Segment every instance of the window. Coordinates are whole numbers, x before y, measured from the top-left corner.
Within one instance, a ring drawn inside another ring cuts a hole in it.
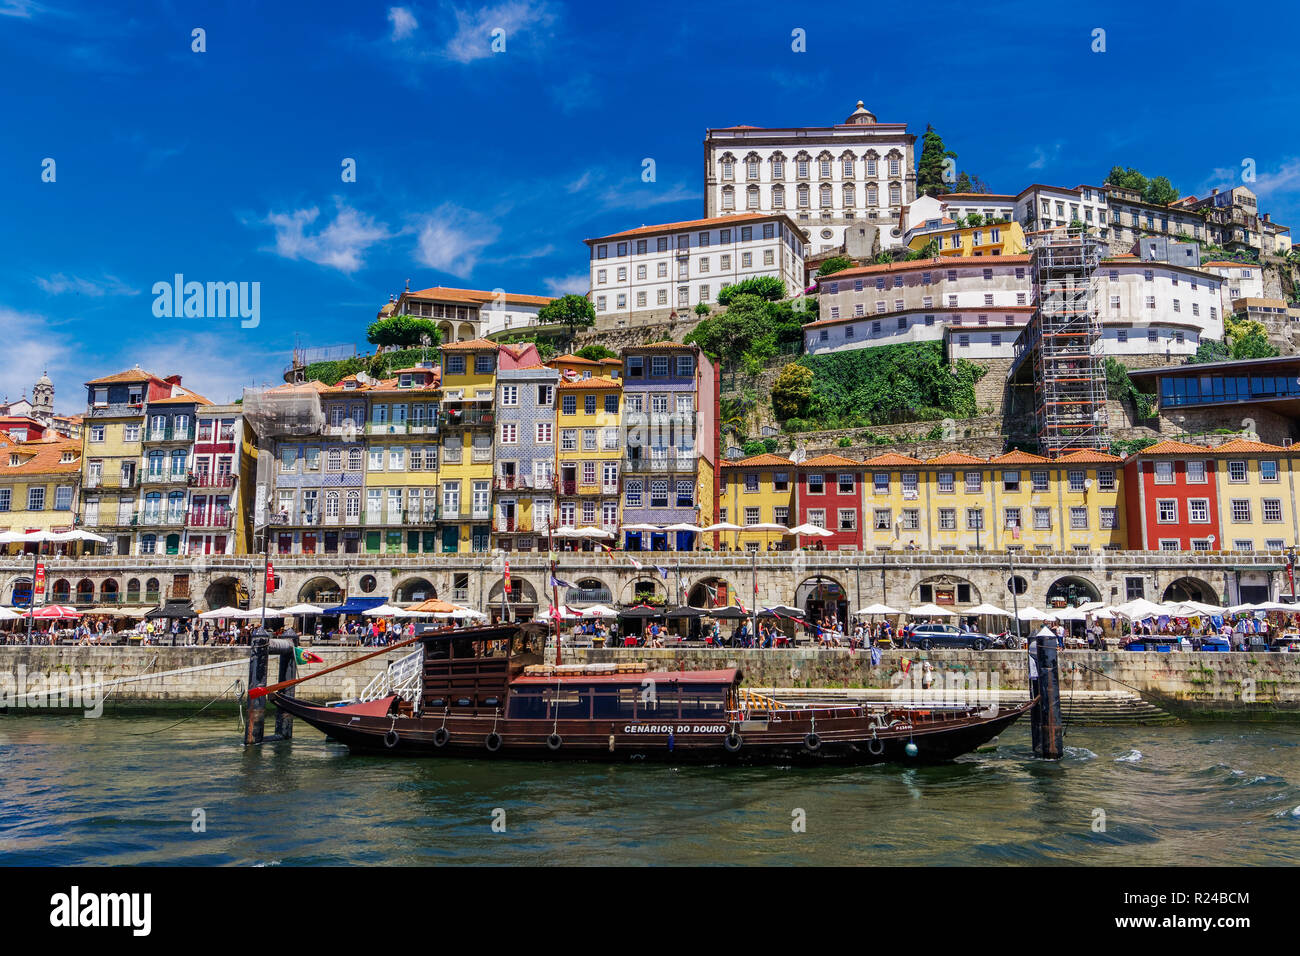
[[[852,509],[838,509],[838,530],[845,532],[856,531],[856,511]],[[885,527],[888,528],[889,513],[886,509],[884,513],[886,523]],[[879,527],[880,513],[878,512],[876,517],[877,523],[877,527]]]
[[[1118,528],[1117,515],[1117,508],[1108,506],[1104,506],[1099,509],[1100,528],[1103,530],[1114,530]]]
[[[956,531],[956,510],[952,508],[940,508],[938,514],[938,528],[942,531]]]
[[[37,511],[44,510],[46,490],[45,486],[37,486],[28,488],[28,498],[27,509],[30,511]]]
[[[504,444],[513,444],[517,443],[517,424],[513,423],[501,423],[501,430],[500,441]]]
[[[1097,474],[1098,490],[1105,492],[1111,492],[1115,490],[1115,471],[1112,469],[1098,469]]]
[[[1173,499],[1157,499],[1157,519],[1158,523],[1177,523],[1178,519],[1178,514],[1177,501]]]
[[[1204,460],[1189,460],[1185,463],[1186,475],[1186,479],[1188,483],[1202,484],[1206,483],[1206,464]]]
[[[1247,499],[1231,499],[1231,521],[1234,523],[1244,523],[1251,521],[1251,502]]]
[[[1048,489],[1048,472],[1039,470],[1031,472],[1032,492],[1046,492]]]
[[[1034,507],[1033,512],[1034,530],[1051,530],[1051,509],[1043,507]]]
[[[1277,482],[1279,478],[1278,462],[1275,460],[1262,460],[1258,462],[1259,472],[1259,480],[1262,482]]]
[[[1281,500],[1273,498],[1266,498],[1261,501],[1262,511],[1262,517],[1265,522],[1280,522],[1282,518]]]
[[[983,530],[984,525],[983,518],[983,510],[979,508],[968,508],[966,511],[966,524],[967,530]]]
[[[964,473],[964,491],[969,494],[973,493],[977,494],[982,492],[982,472],[974,471],[968,471]]]
[[[1156,484],[1172,484],[1174,481],[1174,465],[1172,461],[1156,461],[1154,464],[1154,480]]]
[[[1067,472],[1068,487],[1071,492],[1081,492],[1085,490],[1085,472],[1081,470],[1071,470]]]
[[[815,494],[819,495],[824,493],[824,476],[820,473],[816,473],[807,475],[806,483],[809,494]]]
[[[940,472],[938,475],[938,491],[941,493],[952,493],[955,488],[955,474],[952,472]]]
[[[501,404],[504,406],[518,406],[518,387],[513,385],[506,385],[501,387]]]
[[[652,508],[664,508],[668,507],[669,483],[666,479],[655,479],[650,482],[650,497],[649,506]]]
[[[1233,483],[1244,483],[1247,479],[1247,466],[1245,461],[1228,461],[1228,473],[1229,481]]]
[[[1209,500],[1201,497],[1200,499],[1188,499],[1188,520],[1192,523],[1209,523]]]
[[[1086,530],[1088,527],[1088,512],[1086,507],[1078,506],[1072,506],[1070,509],[1071,530]]]
[[[553,442],[552,424],[545,422],[538,422],[536,425],[535,442],[546,444]]]

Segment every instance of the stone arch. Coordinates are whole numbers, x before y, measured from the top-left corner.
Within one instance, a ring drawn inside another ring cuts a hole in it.
[[[134,604],[139,602],[140,598],[141,582],[138,577],[132,577],[127,580],[125,595],[125,601],[129,604]]]
[[[83,578],[77,581],[74,602],[79,605],[86,605],[93,604],[95,591],[94,582],[88,578]]]
[[[626,582],[622,589],[622,604],[632,605],[643,602],[648,595],[666,600],[667,592],[661,579],[641,576],[634,578]]]
[[[1165,587],[1161,601],[1166,602],[1173,602],[1194,601],[1216,605],[1220,603],[1218,592],[1212,585],[1202,579],[1192,576],[1183,576],[1176,579]]]
[[[121,596],[121,591],[119,583],[116,579],[108,578],[100,583],[99,598],[99,603],[104,604],[114,604],[119,603]]]
[[[851,608],[849,604],[849,591],[845,583],[828,574],[816,573],[805,578],[795,589],[793,605],[801,610],[809,621],[820,621],[828,615],[835,617],[842,625],[846,625]]]
[[[415,576],[404,580],[393,589],[393,601],[400,603],[414,603],[437,597],[437,589],[427,578]]]
[[[574,587],[567,589],[562,597],[563,602],[567,604],[614,604],[614,590],[605,581],[597,577],[587,576],[573,579]]]
[[[32,581],[30,577],[20,576],[13,580],[10,589],[10,605],[27,607],[31,602]]]
[[[687,603],[692,606],[709,608],[726,606],[737,593],[730,583],[720,577],[706,577],[699,579],[690,586],[687,593]]]
[[[441,340],[443,344],[449,344],[455,342],[454,327],[451,322],[444,321],[437,324],[441,335]]]
[[[463,321],[459,326],[457,330],[458,341],[469,341],[475,338],[476,333],[472,324]]]
[[[161,600],[161,587],[159,578],[155,577],[149,577],[145,583],[145,603],[155,603]]]
[[[526,579],[516,576],[511,576],[511,591],[507,604],[512,605],[537,605],[538,601],[536,588]],[[499,607],[502,601],[504,582],[498,579],[489,592],[488,603],[490,607]]]
[[[71,582],[66,578],[60,578],[53,581],[51,592],[51,599],[52,603],[67,604],[71,602]],[[26,578],[22,581],[26,584]],[[15,582],[16,588],[19,582]]]
[[[942,606],[951,606],[957,608],[979,604],[983,601],[977,586],[969,579],[955,575],[941,574],[923,578],[912,588],[909,597],[913,604],[933,603]]]
[[[1088,579],[1077,575],[1068,575],[1059,578],[1050,585],[1046,593],[1048,607],[1062,607],[1054,601],[1064,599],[1064,606],[1073,607],[1083,603],[1101,601],[1101,590]]]
[[[240,600],[239,593],[241,589],[239,580],[235,576],[226,575],[213,579],[204,591],[204,602],[208,609],[215,609],[228,606],[237,607]]]
[[[341,603],[343,596],[343,588],[334,578],[324,575],[318,575],[311,578],[302,585],[298,593],[298,602],[319,604],[323,601],[327,603]]]

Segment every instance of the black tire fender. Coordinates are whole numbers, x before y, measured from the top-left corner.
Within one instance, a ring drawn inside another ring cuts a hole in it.
[[[816,752],[820,747],[822,743],[821,738],[814,731],[805,736],[804,741],[804,745],[807,750],[811,752]]]
[[[546,745],[550,751],[558,751],[563,744],[562,738],[556,733],[552,733],[546,740]]]
[[[877,738],[871,738],[867,743],[868,752],[874,756],[879,756],[883,754],[885,747],[884,741]]]
[[[438,748],[444,747],[449,741],[450,735],[445,727],[440,727],[434,733],[432,739],[433,745]]]
[[[502,738],[497,732],[493,731],[486,736],[484,741],[486,749],[490,752],[495,752],[499,750],[502,744]]]
[[[383,741],[386,747],[391,749],[396,747],[400,739],[398,734],[395,729],[390,728],[384,736]]]
[[[743,740],[740,734],[733,731],[723,740],[724,748],[730,753],[735,753],[740,750],[743,744]]]

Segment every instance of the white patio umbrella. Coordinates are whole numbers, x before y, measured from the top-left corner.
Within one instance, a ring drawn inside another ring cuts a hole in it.
[[[877,603],[869,605],[854,612],[858,616],[876,615],[890,615],[903,613],[900,611],[885,604]]]
[[[1019,621],[1043,621],[1047,619],[1047,615],[1043,612],[1033,607],[1025,607],[1019,609],[1016,616]]]
[[[80,541],[100,543],[107,543],[108,538],[82,529],[74,529],[70,531],[58,533],[57,540],[64,541]]]
[[[598,538],[605,538],[612,537],[613,533],[604,529],[591,526],[587,526],[574,529],[573,536],[577,537]]]
[[[386,603],[361,612],[364,616],[379,617],[383,617],[398,616],[402,609]]]
[[[705,533],[718,532],[730,532],[743,530],[741,526],[726,522],[719,522],[700,529]]]
[[[1139,598],[1111,608],[1115,613],[1130,620],[1141,620],[1169,613],[1164,607],[1144,599]]]
[[[906,612],[909,617],[955,616],[956,612],[951,609],[943,607],[932,603],[920,605],[911,609]]]
[[[983,615],[1009,617],[1012,616],[1011,612],[1002,608],[986,603],[982,603],[966,610],[963,613],[967,615]]]
[[[583,610],[581,616],[586,619],[604,619],[617,617],[617,611],[605,605],[594,605]]]
[[[199,614],[198,617],[204,620],[212,620],[226,618],[238,618],[243,616],[245,612],[238,608],[229,606],[219,608],[206,611]]]
[[[1271,601],[1259,603],[1251,606],[1253,610],[1268,611],[1278,611],[1292,613],[1300,613],[1300,605]]]
[[[1082,621],[1087,619],[1087,613],[1075,608],[1067,608],[1052,612],[1047,615],[1049,619],[1053,619],[1059,621]]]
[[[809,523],[805,523],[788,529],[788,533],[796,536],[805,534],[820,537],[831,536],[834,532],[818,526],[813,525]]]
[[[300,603],[285,608],[284,613],[290,615],[318,615],[323,613],[324,609],[315,605],[304,603]]]
[[[655,532],[663,530],[662,526],[648,523],[631,523],[623,526],[624,530],[633,531],[644,531]]]
[[[5,621],[21,619],[25,616],[9,608],[4,607],[0,607],[0,621]]]
[[[663,530],[668,531],[674,531],[702,533],[705,529],[700,526],[684,522],[666,525]]]

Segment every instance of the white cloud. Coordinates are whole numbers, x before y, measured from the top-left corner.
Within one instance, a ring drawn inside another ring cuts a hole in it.
[[[483,216],[450,204],[445,204],[423,219],[419,227],[416,258],[419,262],[437,270],[461,277],[468,276],[473,270],[482,252],[496,240],[500,233],[500,227]]]
[[[1060,154],[1062,148],[1062,144],[1058,142],[1053,144],[1047,148],[1040,146],[1035,148],[1034,152],[1035,156],[1034,160],[1029,163],[1027,168],[1032,169],[1042,169],[1048,166],[1049,162],[1054,162]]]
[[[319,208],[301,209],[286,213],[272,213],[262,222],[275,228],[276,237],[275,252],[286,259],[302,259],[347,273],[355,272],[364,265],[363,255],[368,247],[390,237],[387,226],[337,200],[337,211],[334,219],[314,234],[307,231],[320,216]]]
[[[560,296],[571,293],[586,294],[590,288],[590,273],[581,273],[567,276],[551,277],[543,279],[543,284],[548,294],[555,296]]]
[[[0,0],[0,16],[27,19],[31,19],[33,14],[50,12],[49,8],[30,0]]]
[[[395,42],[403,40],[410,36],[418,28],[418,23],[410,10],[403,7],[391,7],[388,12],[388,19],[392,26],[391,39]]]
[[[114,276],[106,275],[97,280],[86,279],[78,276],[71,276],[61,273],[56,273],[47,278],[37,277],[36,282],[45,293],[52,295],[61,295],[67,293],[73,293],[93,298],[122,295],[127,296],[141,295],[143,290],[132,287]]]
[[[235,330],[223,332],[185,332],[179,324],[168,325],[165,337],[153,336],[135,343],[123,343],[121,353],[130,356],[130,361],[112,363],[104,372],[114,372],[138,363],[141,368],[161,376],[181,374],[182,385],[217,403],[232,402],[240,397],[244,386],[282,384],[280,376],[284,362],[284,351],[261,351],[253,345],[253,337],[262,334],[256,330]]]
[[[702,198],[702,193],[680,183],[672,185],[662,185],[656,182],[648,183],[637,180],[633,182],[607,187],[598,197],[604,209],[646,209],[661,205],[685,201],[697,201]]]
[[[52,322],[43,315],[23,312],[0,306],[0,337],[5,343],[6,362],[0,368],[0,392],[15,400],[25,391],[30,398],[30,388],[43,370],[47,369],[56,387],[56,408],[77,410],[84,405],[84,396],[80,395],[82,383],[91,376],[82,377],[84,358],[79,354],[78,347],[65,336],[50,334]]]
[[[442,55],[458,63],[466,64],[493,55],[492,46],[494,30],[504,31],[507,55],[517,35],[533,29],[547,27],[555,20],[554,15],[545,3],[531,3],[525,0],[514,1],[477,9],[463,9],[451,7],[450,12],[456,23],[456,32],[442,49]]]

